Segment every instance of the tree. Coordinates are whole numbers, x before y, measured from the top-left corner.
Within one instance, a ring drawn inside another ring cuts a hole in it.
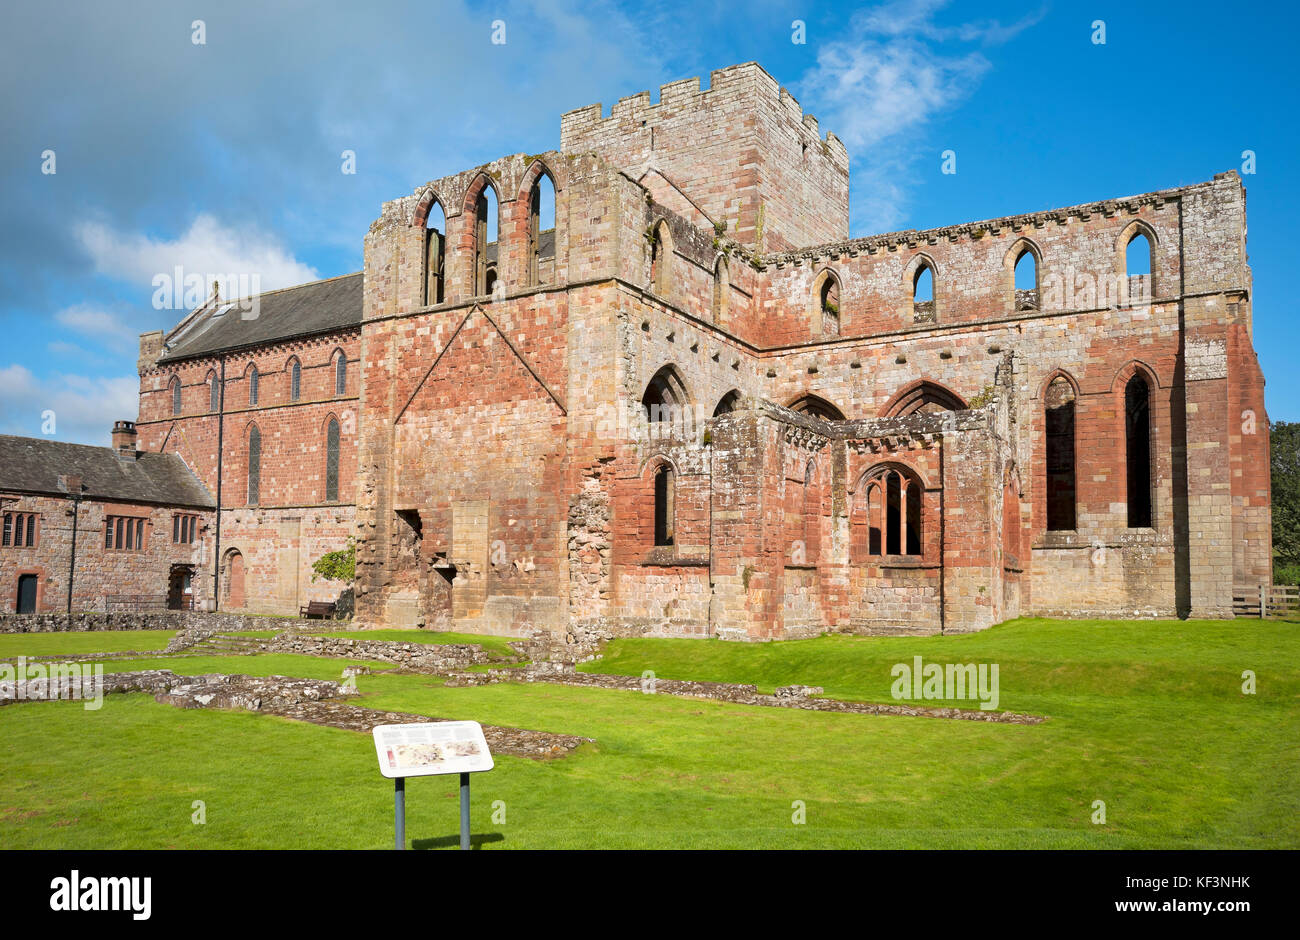
[[[1276,562],[1284,565],[1300,565],[1300,422],[1270,422],[1271,449],[1272,534]]]
[[[320,579],[351,582],[355,577],[355,566],[356,548],[354,539],[349,538],[347,548],[325,554],[312,563],[313,574],[312,581]]]

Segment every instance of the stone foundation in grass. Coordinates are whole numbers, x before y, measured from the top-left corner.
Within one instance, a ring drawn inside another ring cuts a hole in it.
[[[183,677],[165,669],[103,675],[102,694],[137,692],[153,694],[157,702],[183,708],[212,708],[254,711],[367,734],[378,724],[418,723],[445,720],[422,715],[378,710],[352,705],[340,699],[360,695],[356,688],[339,682],[279,676],[257,677],[242,675],[209,674]],[[485,738],[493,753],[539,759],[563,757],[591,738],[524,729],[483,725]],[[92,701],[97,697],[93,678],[61,676],[49,679],[0,681],[0,706],[21,702],[59,700]]]
[[[15,614],[0,614],[0,634],[13,633],[41,633],[95,631],[178,630],[206,629],[212,632],[232,632],[273,629],[280,628],[284,623],[283,619],[231,613],[176,610],[149,612],[102,612]]]
[[[469,687],[505,682],[533,683],[537,682],[707,699],[734,704],[801,709],[852,714],[920,717],[1021,724],[1039,724],[1045,717],[1001,711],[857,702],[812,697],[821,693],[820,687],[788,686],[777,689],[774,695],[760,694],[755,685],[675,680],[577,672],[571,664],[550,662],[532,664],[522,669],[496,669],[485,672],[454,674],[447,679],[446,686]]]

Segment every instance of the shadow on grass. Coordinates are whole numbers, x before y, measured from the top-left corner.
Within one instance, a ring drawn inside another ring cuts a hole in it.
[[[427,839],[413,839],[411,843],[413,850],[427,850],[445,848],[458,848],[460,844],[459,834],[451,836]],[[476,834],[470,833],[471,850],[477,850],[487,843],[504,842],[504,834],[497,832]]]

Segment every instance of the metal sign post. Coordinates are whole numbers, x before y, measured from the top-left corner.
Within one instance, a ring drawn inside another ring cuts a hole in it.
[[[460,775],[460,850],[470,850],[470,774],[463,771]]]
[[[396,848],[402,851],[405,847],[405,777],[397,777],[395,781],[395,818]]]
[[[405,782],[407,777],[458,774],[460,785],[460,849],[470,850],[470,773],[492,770],[494,764],[480,725],[472,720],[376,726],[372,731],[382,776],[395,780],[395,840],[397,850],[405,849]]]

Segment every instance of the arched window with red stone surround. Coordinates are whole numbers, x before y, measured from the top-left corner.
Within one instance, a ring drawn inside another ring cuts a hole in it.
[[[327,422],[326,433],[325,500],[329,502],[337,502],[339,497],[340,441],[340,428],[337,420],[332,415]]]
[[[1064,375],[1058,375],[1048,384],[1044,393],[1046,513],[1046,528],[1050,531],[1074,531],[1077,527],[1076,465],[1076,394],[1074,386]]]
[[[672,464],[666,458],[658,458],[647,464],[644,472],[652,478],[652,496],[651,505],[645,508],[651,509],[650,527],[650,544],[656,548],[676,545],[676,475]]]
[[[810,459],[805,465],[802,514],[803,530],[803,553],[804,563],[810,565],[818,564],[820,552],[821,532],[822,491],[816,461]]]
[[[1124,408],[1127,484],[1127,524],[1129,528],[1148,528],[1153,526],[1153,489],[1150,400],[1151,396],[1150,386],[1141,372],[1135,372],[1126,383],[1124,393]]]
[[[924,554],[923,523],[924,485],[914,471],[897,464],[890,463],[877,466],[863,474],[853,497],[850,540],[853,559],[856,563],[865,563],[877,558],[909,556],[919,557]]]

